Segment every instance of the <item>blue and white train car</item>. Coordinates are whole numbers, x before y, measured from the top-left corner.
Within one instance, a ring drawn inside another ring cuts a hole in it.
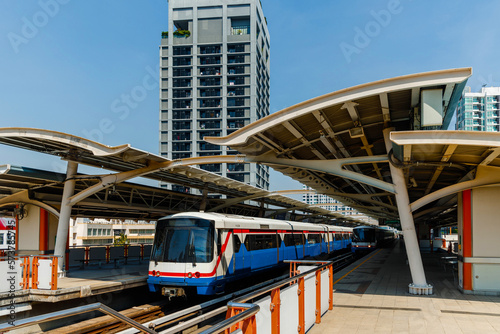
[[[355,253],[361,253],[373,250],[373,249],[392,245],[392,244],[396,238],[396,230],[391,227],[387,226],[361,226],[353,228],[352,251]]]
[[[167,297],[187,295],[187,289],[204,296],[223,292],[226,284],[283,265],[283,260],[291,260],[325,256],[338,250],[350,250],[352,229],[326,225],[282,221],[269,219],[210,213],[195,213],[176,214],[158,220],[156,227],[155,238],[150,261],[148,283],[151,292],[160,292]]]

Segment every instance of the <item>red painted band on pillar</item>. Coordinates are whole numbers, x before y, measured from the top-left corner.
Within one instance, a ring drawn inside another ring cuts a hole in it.
[[[39,251],[40,251],[44,252],[48,250],[48,241],[49,219],[49,214],[45,209],[41,208],[40,209],[40,214],[39,235]]]
[[[471,189],[462,192],[462,250],[464,258],[472,257],[472,228],[471,195]],[[472,263],[463,263],[463,290],[472,290]]]

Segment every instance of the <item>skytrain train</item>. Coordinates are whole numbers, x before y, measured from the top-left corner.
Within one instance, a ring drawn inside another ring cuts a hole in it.
[[[159,292],[168,297],[189,295],[193,293],[201,295],[211,295],[223,292],[227,284],[283,265],[284,260],[324,257],[336,251],[350,250],[351,244],[352,229],[344,227],[286,221],[212,213],[196,213],[181,213],[163,218],[157,221],[155,236],[149,267],[148,285],[151,292]]]
[[[376,248],[384,247],[392,244],[396,238],[396,230],[391,227],[387,226],[359,226],[354,228],[353,228],[352,251],[355,253],[360,253],[370,251]]]

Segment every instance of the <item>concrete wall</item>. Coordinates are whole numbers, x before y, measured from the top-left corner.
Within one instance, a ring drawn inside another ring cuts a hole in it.
[[[500,235],[500,225],[498,222],[498,203],[500,203],[500,187],[486,187],[473,190],[472,203],[472,230],[473,240],[472,244],[474,257],[500,257],[500,247],[498,247],[498,238]]]
[[[464,195],[459,193],[458,200],[458,235],[459,247],[458,254],[461,261],[459,261],[459,286],[465,293],[474,294],[500,295],[500,282],[498,278],[500,275],[500,249],[498,246],[498,236],[500,233],[500,224],[498,224],[498,210],[497,206],[500,200],[500,187],[484,187],[471,190],[471,235],[470,239],[472,255],[468,256],[464,250],[464,245],[467,241],[467,233],[464,227]],[[471,266],[471,271],[465,270],[465,266]],[[471,289],[467,289],[467,285],[471,285]]]
[[[27,214],[23,219],[19,221],[18,235],[18,239],[19,243],[18,248],[19,252],[22,253],[37,254],[39,249],[39,234],[40,212],[40,208],[30,205],[26,205],[25,208],[27,210]]]

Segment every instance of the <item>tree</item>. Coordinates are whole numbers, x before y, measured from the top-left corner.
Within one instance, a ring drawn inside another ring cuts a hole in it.
[[[114,239],[114,245],[117,246],[122,246],[126,244],[130,244],[129,243],[127,236],[123,233],[120,233],[119,237]]]

